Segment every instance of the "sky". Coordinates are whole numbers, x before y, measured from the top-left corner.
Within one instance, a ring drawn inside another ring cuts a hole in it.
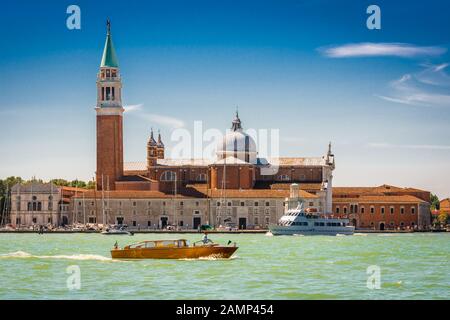
[[[181,128],[193,133],[194,121],[201,121],[204,129],[215,128],[223,131],[230,127],[237,105],[244,129],[279,129],[280,157],[312,157],[325,155],[330,140],[336,160],[334,186],[369,186],[386,184],[427,189],[441,197],[450,197],[450,20],[448,16],[450,5],[447,1],[261,1],[23,1],[4,2],[0,14],[0,126],[2,130],[0,142],[0,178],[15,176],[43,178],[92,179],[95,169],[95,127],[96,79],[106,34],[105,20],[110,17],[113,40],[118,57],[123,83],[125,161],[145,161],[147,140],[151,129],[160,130],[168,152],[176,145],[171,136]],[[368,5],[377,4],[381,10],[381,30],[369,30],[366,25]],[[69,30],[66,25],[68,5],[77,4],[81,11],[81,30]]]

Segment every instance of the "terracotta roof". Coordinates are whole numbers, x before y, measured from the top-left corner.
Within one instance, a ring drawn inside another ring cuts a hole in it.
[[[401,195],[397,196],[393,195],[378,195],[374,196],[368,195],[364,195],[354,198],[333,198],[333,203],[347,203],[351,202],[360,203],[372,203],[376,202],[381,203],[426,203],[426,201],[410,195]]]
[[[380,185],[382,186],[368,187],[333,187],[333,194],[362,194],[381,194],[393,192],[396,193],[401,193],[422,192],[427,192],[427,191],[414,188],[406,187],[408,188],[403,188],[395,186],[387,185]]]
[[[75,187],[63,186],[61,187],[63,191],[67,191],[80,192],[85,192],[89,190],[85,188]]]
[[[289,190],[272,190],[268,189],[264,190],[252,189],[248,190],[230,189],[225,190],[222,194],[222,189],[207,190],[206,187],[200,186],[190,186],[179,190],[176,196],[178,198],[204,198],[208,195],[213,198],[219,198],[224,196],[228,198],[278,198],[283,199],[289,196]],[[119,199],[140,199],[151,198],[155,199],[172,198],[175,196],[170,193],[166,193],[158,191],[129,191],[126,190],[122,191],[109,191],[104,193],[104,198]],[[102,198],[102,192],[90,190],[84,194],[85,198]],[[315,199],[317,196],[300,189],[300,197],[307,199]]]

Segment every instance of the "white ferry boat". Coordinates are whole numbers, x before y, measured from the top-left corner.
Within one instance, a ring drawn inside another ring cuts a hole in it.
[[[276,225],[269,225],[270,232],[274,235],[336,235],[340,234],[343,235],[353,235],[354,231],[354,226],[350,225],[349,219],[327,217],[327,215],[321,215],[317,213],[307,212],[303,209],[303,202],[299,202],[298,208],[287,210],[285,214],[280,219]]]

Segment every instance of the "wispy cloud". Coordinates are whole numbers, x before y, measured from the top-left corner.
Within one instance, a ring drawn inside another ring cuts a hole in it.
[[[143,106],[143,104],[137,104],[133,105],[125,105],[123,108],[125,109],[125,113],[126,112],[141,111]]]
[[[413,145],[407,144],[401,144],[379,143],[370,143],[369,142],[368,147],[374,148],[393,149],[410,149],[431,150],[450,150],[450,145],[438,145],[424,144],[420,145],[412,144]]]
[[[450,78],[445,72],[445,70],[449,64],[443,64],[439,65],[426,65],[424,70],[415,74],[405,74],[400,79],[390,82],[389,87],[391,94],[389,95],[374,95],[380,98],[390,102],[419,106],[450,106],[450,95],[448,94],[450,85]]]
[[[150,114],[146,113],[141,115],[143,118],[147,119],[153,123],[158,124],[162,126],[173,128],[179,128],[184,127],[185,123],[180,119],[168,116],[157,114]]]
[[[356,43],[337,46],[323,47],[318,49],[323,55],[332,58],[370,57],[384,57],[389,56],[407,58],[429,56],[438,56],[444,54],[447,50],[446,48],[435,46],[417,46],[412,44],[402,43],[369,43]]]
[[[147,120],[153,124],[171,128],[179,128],[184,127],[185,123],[180,119],[164,115],[149,113],[145,112],[144,107],[143,109],[143,104],[135,104],[133,105],[128,105],[124,106],[125,112],[132,114],[134,116]]]

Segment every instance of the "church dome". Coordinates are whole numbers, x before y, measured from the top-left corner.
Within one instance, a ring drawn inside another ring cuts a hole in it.
[[[216,153],[218,160],[225,159],[231,157],[239,159],[246,162],[252,163],[256,163],[256,157],[257,153],[256,148],[256,144],[252,137],[244,132],[242,128],[240,120],[237,111],[234,121],[233,119],[231,130],[226,133],[226,134],[218,144],[216,149]]]

